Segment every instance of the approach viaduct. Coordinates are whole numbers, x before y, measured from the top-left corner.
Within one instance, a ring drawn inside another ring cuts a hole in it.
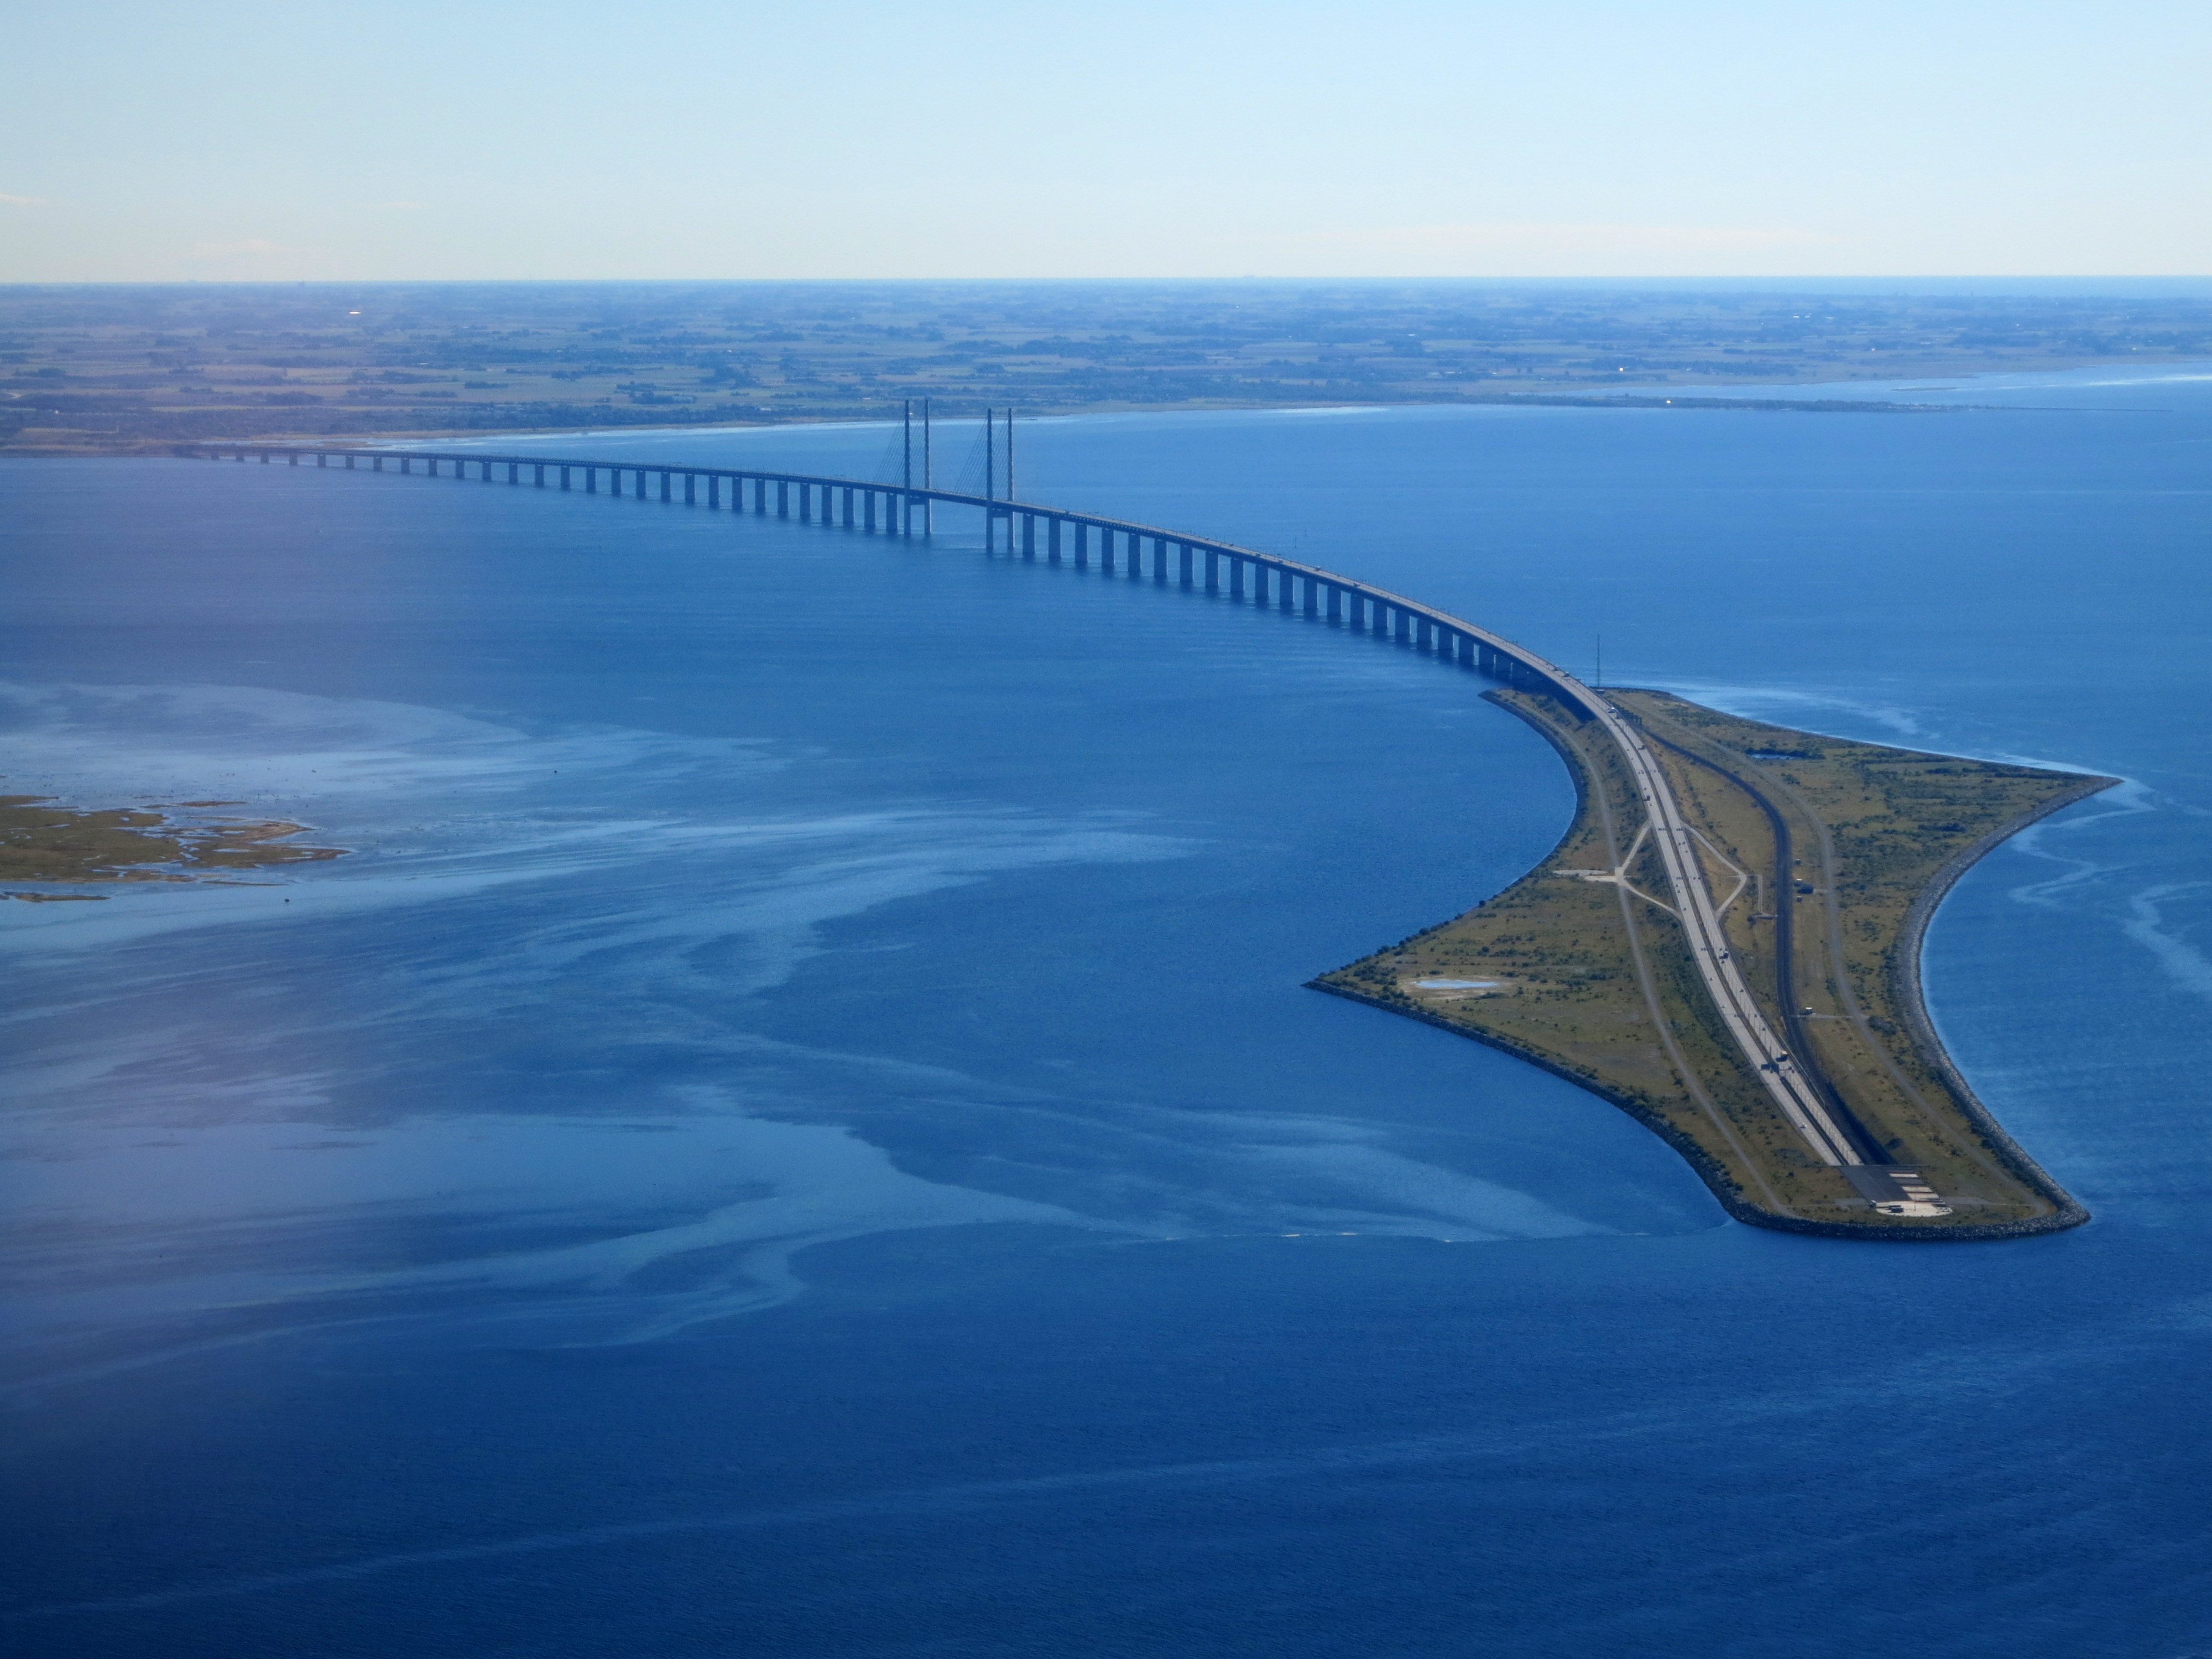
[[[1019,500],[824,476],[661,462],[613,461],[419,448],[348,449],[311,445],[216,442],[178,447],[179,455],[372,471],[493,483],[632,496],[903,537],[928,534],[936,505],[979,511],[991,546],[1003,521],[1011,557],[1099,569],[1103,574],[1220,593],[1386,638],[1512,685],[1551,696],[1583,720],[1599,723],[1621,754],[1649,818],[1698,972],[1745,1065],[1820,1162],[1857,1174],[1887,1164],[1884,1152],[1823,1079],[1805,1073],[1772,1030],[1732,956],[1696,843],[1663,769],[1640,730],[1600,693],[1528,649],[1432,606],[1352,578],[1229,543],[1106,516],[1049,507]]]

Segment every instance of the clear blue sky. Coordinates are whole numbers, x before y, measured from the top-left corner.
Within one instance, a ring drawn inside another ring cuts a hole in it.
[[[2203,273],[2212,270],[2212,5],[2173,3],[1545,0],[1544,3],[908,3],[375,0],[371,3],[14,0],[0,102],[0,280],[902,276]]]

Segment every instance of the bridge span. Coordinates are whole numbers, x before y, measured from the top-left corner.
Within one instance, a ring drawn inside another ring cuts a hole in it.
[[[981,513],[989,546],[1004,522],[1008,555],[1027,561],[1097,568],[1103,574],[1221,593],[1289,613],[1325,617],[1559,701],[1581,720],[1597,722],[1619,750],[1646,811],[1698,973],[1747,1067],[1820,1163],[1852,1170],[1887,1162],[1878,1144],[1821,1079],[1804,1073],[1770,1025],[1731,954],[1694,837],[1654,750],[1639,729],[1601,694],[1535,653],[1431,605],[1348,576],[1229,543],[1123,520],[1011,499],[836,477],[662,462],[599,460],[426,448],[343,448],[313,445],[219,441],[178,447],[180,456],[398,472],[483,482],[557,489],[630,496],[903,537],[927,536],[935,505],[973,508]]]

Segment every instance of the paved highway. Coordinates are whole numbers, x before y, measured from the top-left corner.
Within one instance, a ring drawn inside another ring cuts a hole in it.
[[[1659,762],[1642,733],[1599,695],[1583,688],[1581,695],[1626,757],[1637,782],[1700,975],[1732,1036],[1778,1105],[1818,1157],[1831,1166],[1856,1165],[1863,1160],[1810,1079],[1804,1075],[1764,1017],[1733,957],[1689,830]]]

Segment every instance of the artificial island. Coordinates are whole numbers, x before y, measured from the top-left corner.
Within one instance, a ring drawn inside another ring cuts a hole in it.
[[[1311,982],[1315,988],[1425,1020],[1534,1060],[1624,1107],[1676,1146],[1738,1219],[1784,1230],[1855,1238],[1965,1240],[2047,1233],[2088,1218],[1983,1109],[1945,1054],[1922,1003],[1918,947],[1936,902],[1973,860],[2028,823],[2118,780],[1975,761],[1825,738],[1740,719],[1661,693],[1596,690],[1525,647],[1434,606],[1350,576],[1211,538],[1014,498],[1011,416],[1002,428],[987,416],[983,494],[934,488],[907,462],[897,482],[675,462],[398,447],[374,449],[228,441],[178,447],[184,456],[271,465],[528,488],[929,541],[939,507],[979,511],[985,556],[1055,566],[1304,617],[1501,682],[1491,695],[1547,736],[1576,775],[1580,806],[1563,842],[1538,871],[1465,915]]]
[[[1790,1231],[1904,1239],[1985,1238],[2055,1231],[2088,1218],[1984,1110],[1945,1054],[1923,1006],[1919,978],[1920,940],[1936,902],[1972,861],[2027,823],[2118,781],[1816,736],[1735,716],[1660,691],[1608,690],[1582,708],[1532,690],[1489,693],[1550,738],[1575,775],[1578,810],[1562,841],[1537,869],[1474,909],[1313,981],[1318,988],[1434,1023],[1539,1063],[1622,1106],[1678,1148],[1739,1219]]]

